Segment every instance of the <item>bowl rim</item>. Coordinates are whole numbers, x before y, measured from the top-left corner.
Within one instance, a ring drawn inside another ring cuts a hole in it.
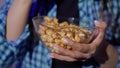
[[[55,17],[54,18],[49,16],[36,16],[32,18],[32,21],[35,21],[35,19],[40,18],[48,17],[52,19],[56,18],[59,19],[60,18]],[[66,18],[68,17],[63,17],[64,18],[62,19],[74,20],[80,20],[80,18],[70,17]],[[89,28],[94,29],[97,27],[93,26],[86,26],[76,25],[84,28]],[[68,21],[69,23],[74,24],[74,23]],[[60,17],[61,20],[62,18],[62,17]]]

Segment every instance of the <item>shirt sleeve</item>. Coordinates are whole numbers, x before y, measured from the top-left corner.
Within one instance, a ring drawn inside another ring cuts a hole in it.
[[[12,41],[6,40],[4,36],[5,36],[5,30],[6,18],[7,12],[12,2],[12,0],[6,0],[6,4],[0,8],[0,68],[8,68],[8,66],[9,66],[16,60],[22,60],[25,55],[26,51],[27,53],[27,48],[29,41],[28,43],[29,39],[29,33],[30,35],[28,28],[30,26],[27,25],[23,33],[16,41]]]
[[[15,60],[19,60],[23,59],[23,56],[24,58],[26,51],[27,53],[27,44],[25,43],[27,40],[27,35],[26,38],[23,34],[18,40],[14,41],[7,41],[4,37],[0,37],[0,68],[7,68],[7,66],[8,66],[14,62]]]

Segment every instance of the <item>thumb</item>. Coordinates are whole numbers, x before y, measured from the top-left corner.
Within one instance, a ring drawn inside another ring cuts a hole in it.
[[[100,21],[95,20],[94,23],[96,28],[101,32],[105,32],[107,26],[106,22]]]

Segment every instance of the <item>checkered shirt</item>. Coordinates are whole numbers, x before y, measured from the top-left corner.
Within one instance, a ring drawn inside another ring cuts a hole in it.
[[[30,42],[32,38],[30,36],[29,31],[28,29],[29,25],[27,25],[23,33],[18,40],[14,41],[10,41],[5,39],[4,37],[5,35],[5,31],[6,17],[8,10],[12,2],[12,0],[4,0],[6,1],[5,4],[1,7],[0,8],[0,68],[8,68],[10,64],[11,64],[15,61],[18,60],[20,63],[20,67],[23,68],[51,68],[51,65],[52,61],[50,57],[49,56],[50,51],[48,50],[46,46],[44,46],[40,40],[35,46],[32,51],[29,51],[29,47],[31,47],[30,44],[31,46]],[[99,1],[89,0],[79,0],[79,4],[78,4],[80,12],[80,18],[82,22],[82,20],[90,23],[87,24],[94,26],[92,22],[97,19],[98,19],[97,17],[99,13],[97,12],[100,10],[98,10],[101,6],[102,5]],[[109,24],[111,25],[107,28],[106,37],[108,39],[112,39],[113,34],[112,31],[111,31],[114,26],[115,25],[114,20],[117,16],[118,15],[118,11],[120,8],[120,3],[119,5],[120,0],[110,0],[112,4],[112,8],[114,16],[114,18],[111,17],[113,16],[109,16],[109,14],[111,11],[111,10],[103,12],[107,15],[110,21],[108,21],[108,25]],[[55,5],[48,14],[48,16],[53,17],[57,16],[56,15],[56,5]],[[117,27],[114,35],[115,35],[116,38],[120,38],[119,37],[120,28],[118,27]],[[92,65],[88,66],[84,66],[83,64],[83,68],[93,68],[97,67]],[[118,22],[117,25],[120,26],[120,19],[118,19],[117,22]],[[110,8],[109,3],[108,3],[107,7]]]

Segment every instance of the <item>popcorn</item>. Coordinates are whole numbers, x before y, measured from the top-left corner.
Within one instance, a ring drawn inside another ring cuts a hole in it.
[[[40,37],[45,44],[52,52],[57,52],[58,54],[58,51],[55,51],[54,46],[55,44],[59,45],[64,48],[66,49],[73,50],[72,48],[64,43],[62,39],[65,38],[71,39],[72,41],[80,43],[88,43],[90,40],[90,38],[92,34],[92,32],[81,27],[73,24],[70,24],[67,22],[66,21],[59,23],[57,18],[53,18],[53,19],[46,16],[45,18],[44,16],[44,20],[45,20],[43,25],[39,25],[39,32],[38,32],[40,35]]]

